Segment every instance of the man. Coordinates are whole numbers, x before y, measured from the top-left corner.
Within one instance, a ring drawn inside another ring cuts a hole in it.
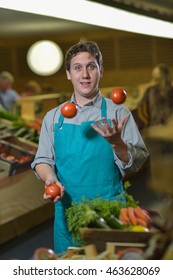
[[[0,73],[0,102],[2,106],[3,106],[6,111],[12,111],[14,106],[16,102],[20,97],[20,95],[13,89],[12,88],[14,82],[14,78],[12,74],[6,71],[4,71]]]
[[[152,73],[152,79],[151,84],[145,91],[142,99],[139,103],[136,109],[133,110],[132,113],[137,124],[139,129],[141,130],[147,127],[151,127],[157,125],[166,124],[169,120],[173,113],[173,89],[172,82],[171,73],[166,64],[160,63],[153,68]]]
[[[111,99],[103,98],[99,89],[99,82],[103,75],[103,64],[101,52],[95,42],[83,40],[71,47],[66,54],[65,63],[67,78],[72,82],[74,91],[70,100],[77,106],[77,115],[72,118],[66,118],[61,113],[61,105],[47,113],[43,121],[38,150],[34,161],[31,166],[36,172],[41,180],[47,185],[55,183],[61,187],[61,196],[57,196],[53,201],[55,204],[55,213],[54,234],[55,252],[58,253],[66,251],[68,247],[74,245],[72,238],[67,228],[65,213],[66,208],[70,206],[72,201],[79,202],[84,198],[89,199],[99,197],[109,200],[120,200],[124,191],[123,189],[122,178],[128,171],[137,172],[148,157],[148,152],[129,110],[123,105],[115,105]],[[51,198],[44,194],[45,199]]]

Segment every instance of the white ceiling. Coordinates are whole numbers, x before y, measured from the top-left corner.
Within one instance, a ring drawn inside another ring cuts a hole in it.
[[[86,24],[74,22],[75,21],[69,21],[46,16],[39,15],[33,14],[17,11],[0,8],[0,37],[5,36],[28,35],[34,35],[39,34],[44,32],[45,33],[58,32],[56,33],[63,32],[72,30],[76,30],[92,28],[92,26]]]
[[[0,8],[0,37],[8,36],[24,35],[46,33],[56,32],[57,33],[73,30],[90,29],[94,27],[91,25],[64,20],[51,17],[38,15],[29,13],[16,11],[8,9]],[[126,9],[141,13],[149,13],[161,18],[169,18],[173,23],[173,0],[120,0],[105,0],[101,1],[95,1],[100,2],[109,4],[109,5]]]

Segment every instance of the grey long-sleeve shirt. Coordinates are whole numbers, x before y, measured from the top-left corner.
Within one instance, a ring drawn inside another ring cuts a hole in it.
[[[123,140],[127,145],[128,149],[129,160],[127,164],[120,160],[114,152],[115,163],[116,163],[123,177],[129,172],[137,172],[142,166],[148,157],[148,151],[139,132],[135,122],[128,108],[123,105],[117,105],[113,103],[111,99],[105,97],[107,109],[107,119],[115,119],[119,123],[123,116],[126,114],[127,118],[123,127],[122,134],[121,136]],[[38,148],[35,158],[31,165],[32,168],[34,169],[37,164],[42,163],[46,163],[55,168],[55,162],[54,139],[54,124],[57,123],[61,112],[61,108],[63,104],[53,109],[46,114],[43,120],[40,136]],[[77,115],[73,118],[64,118],[64,123],[70,123],[74,124],[79,125],[83,122],[89,121],[93,121],[101,119],[101,110],[102,96],[100,92],[93,100],[88,103],[82,108],[78,106],[78,111]],[[72,101],[74,98],[72,95]]]

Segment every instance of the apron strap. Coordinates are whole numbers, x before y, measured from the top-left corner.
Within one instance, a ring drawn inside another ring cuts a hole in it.
[[[64,117],[61,113],[59,119],[58,123],[58,127],[59,129],[62,128],[63,123],[64,119]]]
[[[64,121],[64,117],[61,113],[58,121],[58,127],[59,129],[63,127],[62,126]],[[71,102],[71,100],[66,101],[69,102]]]
[[[103,118],[107,118],[107,113],[106,102],[104,97],[102,97],[102,101],[101,110],[101,117]]]

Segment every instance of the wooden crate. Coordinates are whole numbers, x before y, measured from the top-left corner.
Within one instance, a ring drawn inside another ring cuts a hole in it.
[[[9,172],[8,175],[9,176],[13,176],[19,173],[31,168],[31,162],[32,162],[34,158],[34,154],[19,147],[2,140],[0,140],[0,151],[1,149],[0,156],[0,165],[2,168],[1,172],[3,173],[3,169],[5,171],[7,168]],[[0,178],[2,178],[1,176],[0,174]]]
[[[85,245],[94,244],[96,247],[98,253],[103,252],[105,249],[106,243],[111,242],[128,243],[139,244],[143,244],[147,246],[148,242],[153,235],[155,233],[151,231],[147,232],[135,232],[124,230],[104,229],[100,229],[80,228],[80,233]]]

